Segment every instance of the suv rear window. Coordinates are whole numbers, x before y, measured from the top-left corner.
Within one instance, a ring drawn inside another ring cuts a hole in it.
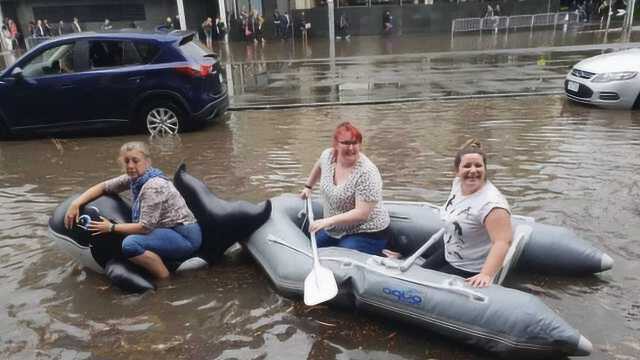
[[[204,46],[200,43],[196,41],[190,41],[180,46],[180,49],[185,55],[188,59],[199,61],[208,54],[211,52]]]
[[[138,41],[134,41],[134,45],[143,63],[146,64],[150,63],[155,57],[158,53],[160,49],[158,46],[149,42]]]

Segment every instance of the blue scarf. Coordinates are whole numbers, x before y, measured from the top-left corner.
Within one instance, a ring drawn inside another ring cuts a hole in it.
[[[135,181],[130,181],[130,188],[133,195],[132,216],[132,222],[137,223],[140,217],[140,203],[139,198],[140,192],[144,184],[149,180],[156,177],[165,177],[164,173],[160,169],[149,167],[142,176],[138,177]]]

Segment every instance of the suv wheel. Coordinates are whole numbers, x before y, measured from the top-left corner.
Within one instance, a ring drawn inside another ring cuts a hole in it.
[[[185,127],[185,116],[183,110],[170,101],[153,101],[142,108],[140,121],[148,134],[153,135],[163,136],[176,134]]]

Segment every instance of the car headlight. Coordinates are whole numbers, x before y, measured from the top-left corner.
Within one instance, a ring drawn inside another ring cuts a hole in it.
[[[603,83],[611,82],[616,81],[628,80],[636,77],[638,73],[630,71],[624,72],[618,72],[602,73],[595,76],[592,80],[592,82]]]

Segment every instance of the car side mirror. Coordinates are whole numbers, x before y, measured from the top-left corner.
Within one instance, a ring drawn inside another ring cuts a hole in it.
[[[12,70],[11,75],[13,78],[21,80],[24,79],[23,73],[23,69],[19,67],[16,67]]]

